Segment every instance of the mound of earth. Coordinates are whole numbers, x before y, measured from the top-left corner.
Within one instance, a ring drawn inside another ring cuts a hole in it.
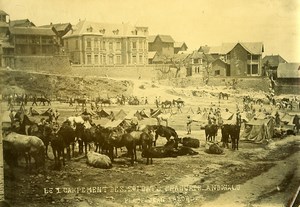
[[[50,74],[38,73],[34,73],[19,71],[0,71],[0,93],[4,94],[17,93],[40,94],[44,94],[49,97],[58,96],[62,97],[69,96],[83,96],[81,95],[91,96],[95,97],[96,96],[106,97],[107,95],[111,97],[122,94],[127,95],[132,94],[133,83],[131,81],[123,80],[115,80],[104,78],[90,76],[88,77],[73,76]]]

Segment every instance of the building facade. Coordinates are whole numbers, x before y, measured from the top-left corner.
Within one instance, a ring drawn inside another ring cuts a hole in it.
[[[132,26],[126,23],[118,24],[97,23],[84,20],[79,22],[76,26],[63,37],[65,51],[68,55],[72,64],[89,65],[101,66],[110,65],[141,65],[148,64],[148,47],[147,43],[148,29],[147,27],[140,27]]]
[[[157,35],[155,36],[149,36],[148,43],[149,51],[156,51],[158,56],[161,57],[165,57],[169,58],[173,57],[174,53],[174,42],[175,42],[171,36],[169,35]]]
[[[188,48],[185,42],[175,42],[174,45],[174,53],[177,54],[183,51],[187,51]]]

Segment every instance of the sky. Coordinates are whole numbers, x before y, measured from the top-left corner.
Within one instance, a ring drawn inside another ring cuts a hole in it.
[[[149,27],[149,35],[163,34],[172,36],[175,41],[186,43],[190,50],[198,49],[202,45],[217,46],[229,42],[263,42],[265,51],[263,55],[275,55],[279,54],[289,62],[300,62],[300,0],[192,0],[0,0],[0,9],[9,14],[11,20],[22,19],[28,19],[38,26],[53,23],[64,23],[69,22],[75,26],[79,20],[86,20],[98,22],[117,23],[128,22],[134,25]]]

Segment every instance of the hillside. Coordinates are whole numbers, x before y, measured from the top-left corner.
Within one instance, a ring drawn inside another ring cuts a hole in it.
[[[114,96],[118,94],[122,94],[127,95],[132,93],[132,88],[133,84],[131,81],[123,80],[114,80],[101,77],[97,77],[91,76],[84,77],[67,75],[47,74],[43,73],[32,73],[20,71],[6,70],[0,70],[0,91],[2,94],[15,93],[42,94],[52,97],[58,96],[62,97],[71,96],[99,96],[106,97],[107,95]]]

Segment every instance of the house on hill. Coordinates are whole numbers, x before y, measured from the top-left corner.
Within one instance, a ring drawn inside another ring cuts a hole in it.
[[[143,65],[148,63],[148,45],[147,41],[148,29],[147,27],[133,26],[128,23],[115,24],[94,22],[83,20],[76,25],[65,35],[63,37],[65,51],[73,64],[102,66],[105,65],[115,66],[113,65]]]
[[[63,46],[63,42],[62,37],[68,33],[72,28],[72,25],[69,23],[62,23],[54,24],[50,23],[49,25],[38,26],[41,28],[52,28],[50,29],[54,28],[54,32],[55,30],[59,41],[59,45],[62,46]]]
[[[148,41],[148,51],[156,51],[158,56],[168,57],[172,57],[174,54],[174,45],[175,41],[173,39],[170,35],[156,35],[154,36],[149,36]]]
[[[279,55],[267,55],[269,56],[265,56],[262,60],[263,73],[267,73],[264,75],[271,74],[272,74],[275,79],[276,79],[277,75],[277,69],[280,63],[286,63],[288,62]]]
[[[182,51],[187,51],[188,48],[185,42],[175,42],[174,45],[174,54],[177,54],[181,52]]]
[[[300,92],[299,88],[300,82],[300,63],[279,63],[277,70],[277,78],[276,83],[277,83],[275,87],[275,92],[279,94],[282,93],[295,94],[299,94]]]
[[[228,76],[238,77],[251,76],[263,76],[262,67],[262,54],[264,51],[264,46],[262,42],[239,42],[237,43],[224,43],[220,46],[214,47],[205,47],[206,52],[212,56],[213,58],[222,60],[225,63],[229,65],[229,67],[222,63],[223,67],[226,71],[225,75]],[[218,61],[219,65],[222,62]],[[218,72],[215,73],[218,74]],[[221,70],[220,73],[221,75]]]

